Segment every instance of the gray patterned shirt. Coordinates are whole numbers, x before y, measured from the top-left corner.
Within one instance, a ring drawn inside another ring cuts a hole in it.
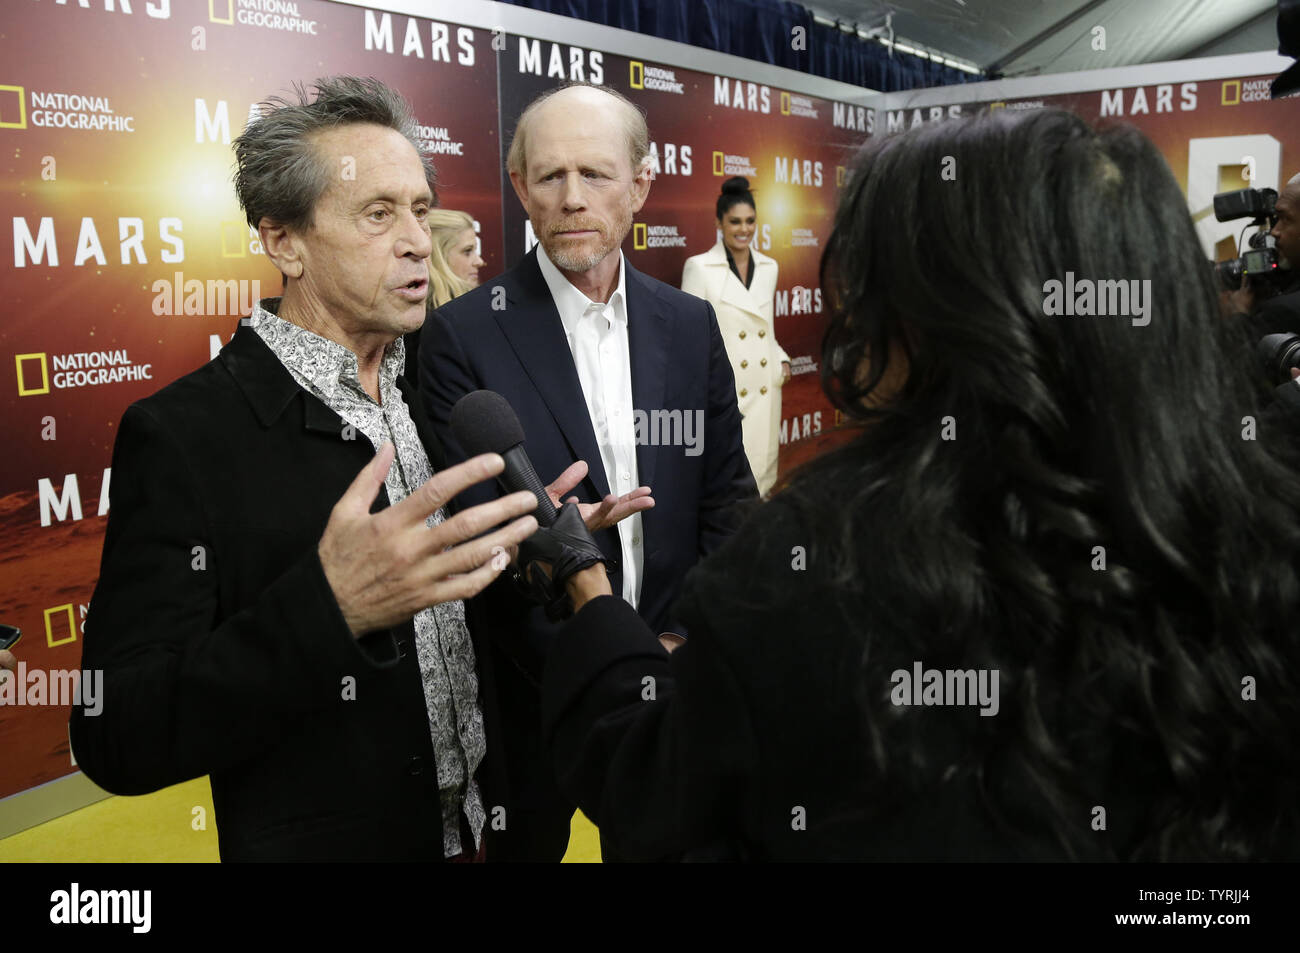
[[[393,442],[397,455],[385,481],[390,505],[395,505],[432,476],[432,467],[395,380],[404,366],[404,340],[399,336],[384,352],[379,371],[380,404],[370,397],[360,382],[356,355],[346,348],[277,316],[280,298],[259,301],[248,322],[301,386],[369,440],[376,449],[386,440]],[[431,730],[442,809],[445,857],[462,852],[459,819],[462,808],[479,847],[485,819],[484,808],[474,775],[485,753],[484,725],[479,702],[474,650],[465,624],[463,602],[453,601],[426,608],[415,615],[416,647]],[[445,520],[445,513],[440,509],[426,520],[430,528]]]

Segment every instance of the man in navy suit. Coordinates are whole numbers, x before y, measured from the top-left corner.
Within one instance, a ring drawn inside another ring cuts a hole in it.
[[[466,457],[448,426],[451,408],[466,392],[487,388],[503,395],[519,415],[529,456],[542,478],[561,473],[556,486],[631,514],[592,533],[608,558],[611,583],[670,647],[684,636],[669,614],[687,570],[726,539],[738,523],[738,504],[758,496],[745,454],[732,372],[711,305],[634,270],[619,248],[645,202],[653,175],[645,117],[613,90],[578,84],[548,92],[530,104],[519,120],[506,164],[540,245],[512,270],[445,305],[428,318],[420,347],[420,392],[427,414],[452,463]],[[492,627],[495,644],[518,664],[516,684],[500,691],[516,705],[537,708],[536,678],[553,628],[501,581],[480,597],[479,623]],[[537,776],[513,779],[519,858],[559,859],[567,843],[570,808],[555,791],[552,768],[541,756],[540,736],[505,739],[536,753]],[[463,505],[488,500],[498,491],[485,484],[463,494]],[[651,509],[626,504],[648,494],[654,495]]]

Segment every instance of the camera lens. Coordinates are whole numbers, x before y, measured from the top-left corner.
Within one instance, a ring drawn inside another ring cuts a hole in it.
[[[1214,263],[1214,270],[1222,288],[1231,291],[1237,290],[1241,285],[1243,270],[1241,260],[1237,258]]]
[[[1257,346],[1257,353],[1263,361],[1268,375],[1277,383],[1285,383],[1291,380],[1290,369],[1300,366],[1300,335],[1283,333],[1267,335],[1260,340]]]

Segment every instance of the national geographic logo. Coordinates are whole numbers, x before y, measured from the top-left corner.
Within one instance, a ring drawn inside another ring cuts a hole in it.
[[[990,112],[1001,109],[1005,110],[1018,111],[1040,109],[1045,108],[1046,103],[1042,100],[1024,100],[1020,101],[998,101],[990,103],[988,107]]]
[[[633,244],[634,250],[643,250],[674,247],[684,248],[686,244],[686,237],[678,234],[678,229],[676,225],[649,225],[645,223],[633,223]]]
[[[318,21],[305,18],[300,14],[298,0],[208,0],[208,17],[210,22],[223,25],[239,24],[264,29],[313,35],[318,35]]]
[[[750,177],[757,176],[757,170],[748,156],[727,154],[715,150],[712,154],[713,175],[718,176],[740,175]]]
[[[1242,103],[1251,102],[1267,101],[1271,99],[1270,86],[1270,79],[1256,79],[1254,80],[1231,80],[1223,81],[1221,85],[1221,104],[1225,106],[1234,106]]]
[[[23,85],[0,85],[0,128],[21,129],[33,127],[134,133],[134,116],[117,114],[107,97],[84,93],[73,93],[30,90],[30,96]]]
[[[94,351],[55,355],[49,360],[45,352],[18,354],[15,359],[18,393],[19,397],[49,394],[53,383],[54,389],[65,390],[127,381],[152,380],[152,364],[133,364],[124,348],[113,351]],[[54,374],[49,372],[52,363]]]
[[[809,97],[782,91],[780,95],[780,110],[782,115],[790,115],[815,119],[819,117],[819,112]]]
[[[629,86],[636,90],[649,90],[684,95],[684,84],[676,79],[674,71],[654,66],[645,66],[641,61],[629,61]]]
[[[453,140],[446,127],[436,127],[420,125],[417,130],[424,149],[429,153],[435,155],[464,155],[464,142]]]
[[[0,129],[27,129],[27,119],[24,87],[15,85],[0,85]]]
[[[806,247],[819,247],[819,238],[810,228],[796,228],[790,228],[789,236],[783,247],[789,248]]]

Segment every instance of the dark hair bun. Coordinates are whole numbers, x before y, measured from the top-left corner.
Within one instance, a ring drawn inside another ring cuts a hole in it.
[[[733,176],[724,181],[721,187],[721,191],[715,204],[715,214],[720,219],[733,207],[739,204],[745,204],[756,208],[754,198],[750,190],[748,181],[745,177]]]

